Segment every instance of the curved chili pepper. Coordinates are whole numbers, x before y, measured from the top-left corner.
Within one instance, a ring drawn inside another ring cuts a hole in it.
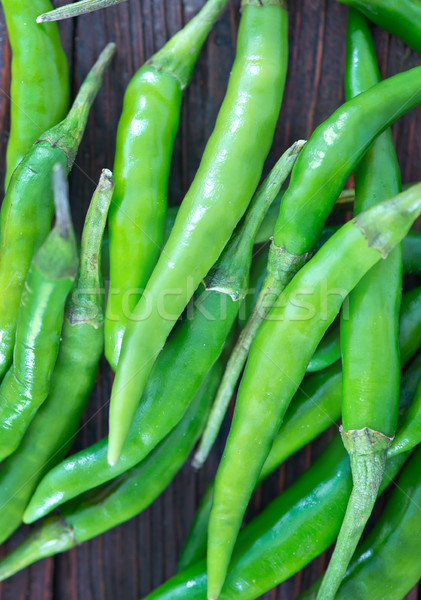
[[[283,416],[305,373],[306,367],[325,331],[337,315],[344,299],[366,272],[385,256],[402,240],[421,209],[420,183],[409,190],[392,199],[373,206],[342,227],[295,277],[279,299],[255,339],[238,393],[231,429],[216,477],[214,500],[209,522],[208,557],[208,593],[210,600],[218,597],[225,579],[232,551],[246,507]]]
[[[335,597],[336,600],[402,600],[419,580],[421,576],[421,555],[419,551],[419,541],[421,533],[421,478],[420,474],[421,460],[421,449],[418,449],[408,462],[399,478],[398,483],[380,519],[366,540],[358,549]],[[314,600],[320,581],[314,587],[300,596],[298,600]]]
[[[245,0],[239,28],[236,58],[231,72],[226,95],[194,180],[182,203],[174,227],[142,296],[132,314],[126,330],[112,391],[110,404],[109,463],[114,464],[118,461],[150,371],[169,334],[200,282],[217,259],[247,207],[261,176],[263,164],[271,144],[282,100],[288,55],[287,33],[288,19],[283,0]],[[213,240],[203,253],[203,239]]]
[[[340,345],[339,327],[332,325],[327,331],[321,341],[309,363],[307,368],[307,372],[312,372],[319,371],[330,366],[340,359],[341,354]]]
[[[400,375],[399,336],[399,314],[402,284],[402,250],[397,246],[385,260],[378,263],[366,274],[348,296],[348,314],[341,319],[341,344],[343,371],[342,438],[351,460],[353,487],[343,524],[331,559],[318,594],[319,600],[333,600],[374,506],[378,488],[382,480],[387,453],[397,425]],[[354,215],[380,201],[396,195],[401,190],[400,173],[391,131],[387,130],[377,138],[354,172],[356,196]],[[356,96],[381,81],[370,31],[365,17],[350,8],[347,29],[346,94],[349,99]]]
[[[177,326],[152,371],[121,459],[116,465],[110,466],[107,461],[108,444],[105,439],[67,459],[47,474],[35,492],[25,512],[24,518],[25,522],[32,522],[67,500],[124,472],[144,458],[171,430],[181,419],[212,365],[220,356],[238,313],[240,302],[248,288],[248,277],[252,256],[254,236],[268,207],[292,167],[303,143],[296,143],[284,154],[256,194],[247,212],[220,258],[205,281],[206,291],[200,290],[196,297],[192,313]]]
[[[230,570],[219,600],[254,600],[270,589],[293,575],[326,549],[334,541],[341,524],[352,483],[348,457],[337,436],[329,446],[308,470],[240,532]],[[145,600],[205,600],[207,582],[205,560],[177,575],[149,595]],[[393,479],[406,459],[407,455],[388,461],[382,492]]]
[[[197,58],[210,29],[230,0],[208,0],[202,10],[134,75],[126,90],[122,114],[118,125],[114,171],[116,186],[109,219],[110,269],[110,281],[105,324],[105,354],[114,371],[117,365],[124,333],[131,313],[139,300],[157,261],[163,242],[169,172],[174,141],[178,129],[183,91],[189,84]]]
[[[124,2],[125,0],[80,0],[77,2],[62,6],[39,15],[36,20],[39,23],[55,21],[75,17]]]
[[[108,530],[117,525],[134,517],[148,507],[169,484],[186,460],[202,430],[222,372],[222,365],[217,362],[213,366],[182,420],[162,442],[141,462],[135,467],[106,484],[79,497],[63,506],[61,516],[50,516],[26,538],[23,543],[0,564],[0,580],[4,579],[28,565],[40,559],[69,549]]]
[[[11,76],[11,123],[6,158],[5,188],[7,189],[12,173],[40,135],[63,119],[67,113],[70,95],[67,59],[62,47],[58,29],[55,24],[41,26],[36,24],[35,19],[40,12],[53,8],[49,0],[32,0],[28,2],[17,0],[1,0],[12,51]]]
[[[7,373],[0,387],[0,461],[10,455],[17,447],[40,405],[44,402],[48,394],[52,372],[57,357],[65,303],[77,271],[78,262],[75,238],[68,203],[66,184],[61,166],[57,165],[53,170],[54,199],[56,210],[56,223],[46,240],[35,255],[28,273],[18,315],[14,353],[14,361]]]
[[[371,89],[348,101],[315,130],[300,157],[292,173],[290,184],[283,197],[270,251],[266,279],[252,315],[241,333],[228,363],[210,418],[209,431],[205,431],[200,460],[204,461],[213,443],[257,332],[282,291],[297,271],[303,266],[314,249],[321,234],[326,220],[347,179],[374,139],[400,116],[421,102],[421,66],[380,82]]]
[[[339,0],[339,1],[360,11],[369,19],[381,27],[401,38],[405,42],[419,53],[421,53],[421,3],[417,0]]]
[[[51,169],[59,162],[67,173],[71,167],[84,131],[90,108],[101,84],[104,73],[115,51],[115,44],[109,44],[103,51],[82,85],[70,111],[65,120],[43,134],[19,164],[13,175],[1,208],[0,217],[0,288],[3,292],[0,296],[0,380],[3,378],[12,360],[17,316],[26,277],[33,257],[49,233],[54,210],[51,179]]]
[[[82,236],[80,267],[76,281],[67,304],[58,356],[52,376],[48,398],[36,414],[18,448],[0,469],[0,543],[7,539],[22,522],[23,513],[38,483],[51,467],[64,458],[77,430],[83,412],[93,387],[103,347],[103,326],[104,312],[100,268],[100,254],[101,242],[113,189],[112,173],[104,170],[87,214]]]
[[[342,376],[340,363],[336,363],[319,373],[314,373],[304,380],[291,402],[260,474],[258,482],[262,481],[275,469],[294,453],[314,439],[332,424],[338,420],[341,414],[342,392]],[[400,319],[400,347],[403,367],[413,356],[421,345],[421,286],[416,290],[403,294]],[[209,516],[212,507],[213,483],[208,489],[197,511],[195,519],[189,533],[178,563],[178,571],[183,570],[198,561],[206,555],[207,531]],[[421,375],[421,352],[402,375],[402,385],[399,405],[402,411],[417,404],[418,395],[414,397],[417,385]],[[406,451],[411,448],[402,445],[401,451]],[[393,444],[389,452],[390,457],[394,454]],[[401,426],[403,427],[406,420],[404,415]]]

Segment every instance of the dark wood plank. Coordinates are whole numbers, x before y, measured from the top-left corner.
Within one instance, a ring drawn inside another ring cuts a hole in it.
[[[204,469],[197,474],[186,464],[172,484],[152,506],[136,519],[66,554],[40,562],[0,585],[0,600],[109,600],[119,598],[134,600],[142,597],[174,572],[177,557],[199,501],[216,469],[224,445],[221,439]],[[119,6],[60,25],[64,45],[70,61],[73,94],[104,45],[109,41],[117,41],[118,53],[107,75],[87,128],[71,179],[72,207],[77,228],[80,232],[88,203],[101,169],[113,165],[116,129],[126,85],[137,68],[192,16],[202,4],[201,0],[131,0]],[[284,149],[296,139],[305,137],[343,102],[343,85],[346,8],[333,0],[296,0],[290,3],[290,64],[283,106],[273,146],[267,161],[267,170]],[[193,178],[222,100],[234,52],[239,13],[237,1],[233,3],[213,30],[199,59],[192,82],[185,95],[181,123],[174,150],[169,197],[170,204],[179,203]],[[284,465],[258,489],[246,517],[251,518],[306,469],[331,438],[332,430]],[[421,109],[416,109],[393,126],[404,182],[420,179],[419,158],[421,151]],[[75,449],[84,447],[106,434],[111,375],[103,360],[92,399],[83,421]],[[382,74],[386,76],[419,64],[419,57],[395,38],[375,28],[374,34]],[[0,18],[0,178],[4,177],[4,157],[9,125],[9,102],[8,98],[10,53],[3,19]],[[326,565],[326,554],[315,560],[300,574],[263,596],[265,600],[291,600],[319,576]],[[15,546],[26,534],[28,528],[24,528],[0,549],[0,557]],[[415,588],[406,599],[414,600],[419,592]]]

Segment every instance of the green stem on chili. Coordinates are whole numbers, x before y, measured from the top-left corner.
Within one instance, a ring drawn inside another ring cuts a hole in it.
[[[50,471],[42,481],[33,496],[24,516],[24,520],[31,522],[44,515],[63,502],[126,471],[145,457],[181,419],[212,365],[219,357],[229,336],[238,313],[241,302],[248,288],[248,276],[252,259],[254,237],[268,207],[290,171],[303,143],[293,145],[282,157],[257,192],[246,214],[240,223],[217,263],[205,279],[205,290],[200,289],[196,295],[194,304],[189,308],[185,318],[175,329],[152,371],[120,461],[114,467],[107,463],[108,442],[106,438],[91,447],[72,456]]]
[[[0,217],[0,289],[4,290],[0,297],[0,380],[3,378],[12,360],[17,317],[26,277],[33,257],[49,233],[54,212],[51,172],[54,165],[60,163],[67,174],[71,167],[85,127],[91,105],[100,87],[104,73],[115,51],[115,44],[109,44],[103,51],[82,85],[71,109],[66,119],[43,134],[22,160],[13,175],[1,208]]]
[[[336,317],[345,298],[358,282],[382,257],[386,257],[406,234],[421,210],[421,183],[406,192],[370,208],[342,227],[297,274],[273,307],[268,318],[260,329],[253,344],[238,393],[231,429],[215,481],[215,495],[209,522],[208,557],[208,571],[209,599],[218,598],[224,582],[236,537],[247,505],[284,414],[305,373],[307,365],[327,328]]]
[[[35,19],[39,12],[53,8],[49,0],[33,0],[26,2],[19,0],[1,0],[6,22],[12,52],[10,97],[11,101],[11,122],[6,157],[5,189],[6,191],[13,172],[39,136],[43,132],[56,124],[64,118],[68,110],[70,95],[67,59],[61,44],[58,28],[55,24],[40,26],[36,24]]]
[[[249,204],[261,176],[264,161],[271,145],[282,100],[287,64],[288,47],[287,40],[288,19],[283,0],[254,0],[244,2],[238,35],[237,52],[228,84],[226,95],[218,115],[214,130],[206,146],[198,171],[181,205],[174,227],[142,296],[132,313],[126,329],[111,396],[110,406],[109,463],[115,464],[120,456],[150,371],[170,332],[201,281],[217,259]],[[210,241],[203,248],[204,239]]]
[[[80,0],[77,2],[62,6],[44,13],[38,15],[36,19],[36,23],[42,23],[55,21],[75,17],[124,2],[125,0]]]

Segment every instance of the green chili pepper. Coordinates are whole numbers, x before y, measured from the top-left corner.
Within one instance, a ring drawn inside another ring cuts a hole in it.
[[[241,333],[229,360],[202,444],[200,460],[204,461],[213,443],[247,357],[249,350],[258,330],[282,291],[296,272],[300,269],[314,249],[321,234],[327,217],[353,169],[361,159],[376,136],[384,130],[399,117],[421,101],[421,66],[390,78],[347,102],[315,130],[292,172],[290,184],[283,197],[270,251],[266,279],[252,315]]]
[[[32,497],[24,516],[25,522],[32,522],[67,500],[124,472],[144,458],[171,430],[183,416],[213,363],[218,359],[238,314],[241,299],[248,288],[248,277],[252,256],[254,236],[270,203],[274,198],[296,159],[303,143],[295,143],[281,158],[259,190],[231,240],[205,282],[206,290],[197,294],[193,312],[177,326],[152,371],[121,459],[116,465],[110,466],[107,461],[108,442],[107,438],[67,459],[47,474]]]
[[[334,540],[340,527],[351,488],[351,478],[349,460],[337,436],[315,463],[297,480],[241,531],[226,582],[220,596],[220,600],[254,600],[270,589],[292,576],[327,548]],[[205,560],[182,572],[148,595],[146,600],[205,600],[207,580]],[[404,455],[388,462],[382,492],[396,475],[408,455]]]
[[[62,552],[98,535],[135,516],[148,507],[169,484],[186,460],[203,428],[207,414],[222,373],[222,366],[218,362],[213,366],[182,420],[162,442],[138,465],[117,478],[63,506],[61,516],[54,516],[47,519],[27,537],[21,545],[0,563],[0,581],[28,565],[42,558]]]
[[[340,345],[339,327],[333,324],[327,331],[317,348],[307,367],[307,372],[312,372],[319,371],[330,366],[340,359],[341,354]]]
[[[244,2],[238,36],[237,55],[231,72],[226,95],[194,180],[180,208],[174,227],[142,296],[131,316],[126,331],[111,396],[110,415],[109,463],[113,464],[118,461],[149,373],[170,332],[198,285],[217,259],[248,205],[260,178],[265,159],[272,141],[283,94],[288,52],[287,35],[288,22],[283,0],[248,0]],[[212,241],[203,251],[203,239]]]
[[[54,198],[56,210],[56,224],[44,243],[35,255],[28,273],[18,315],[14,353],[14,360],[0,387],[0,462],[15,451],[40,405],[44,402],[48,394],[51,376],[57,356],[65,303],[75,277],[78,263],[75,239],[69,211],[66,184],[61,166],[57,165],[53,172]]]
[[[0,218],[0,288],[3,292],[0,296],[0,381],[11,363],[15,336],[17,316],[26,277],[33,257],[49,233],[54,212],[51,178],[51,171],[54,165],[58,163],[62,165],[66,172],[70,169],[84,131],[90,108],[101,84],[104,72],[115,52],[115,44],[109,44],[101,54],[82,86],[66,119],[43,134],[21,162],[13,175],[1,208]]]
[[[6,167],[5,188],[7,189],[12,173],[38,137],[45,131],[63,119],[68,109],[69,101],[69,84],[67,60],[60,41],[59,31],[55,24],[42,26],[36,24],[35,19],[40,12],[53,8],[49,0],[1,0],[4,12],[12,53],[11,76],[11,123],[6,158]]]
[[[283,422],[276,436],[268,456],[261,471],[258,482],[262,481],[286,459],[315,438],[339,418],[341,413],[342,389],[341,365],[337,362],[319,373],[315,373],[306,378],[296,393],[287,411]],[[178,570],[183,570],[206,555],[207,533],[208,520],[212,505],[213,484],[208,489],[198,510],[179,560]],[[403,294],[400,319],[400,346],[403,365],[410,360],[421,344],[421,310],[415,310],[416,304],[413,291]],[[417,384],[421,376],[421,353],[402,375],[400,403],[401,410],[407,409],[411,401],[415,404],[417,399],[413,400]],[[421,286],[417,291],[417,298],[421,303]],[[405,451],[410,449],[405,447]]]
[[[278,300],[255,339],[239,390],[231,429],[216,478],[214,500],[209,522],[208,559],[208,593],[210,600],[218,597],[226,575],[232,551],[246,507],[283,416],[304,375],[308,363],[325,331],[337,315],[344,299],[366,272],[385,256],[402,240],[421,209],[420,183],[397,197],[374,206],[359,215],[340,229],[296,276]]]
[[[395,437],[388,451],[388,456],[393,456],[409,450],[413,448],[421,442],[421,384],[419,382],[415,393],[415,397],[408,410],[404,415],[400,423]]]
[[[368,18],[376,24],[399,37],[419,53],[421,53],[421,2],[418,0],[338,0],[341,2],[360,11]]]
[[[156,264],[163,242],[169,172],[174,141],[178,129],[183,91],[189,84],[199,52],[210,30],[229,0],[208,0],[203,9],[134,75],[126,91],[123,110],[118,127],[114,168],[116,186],[109,221],[110,265],[110,283],[105,325],[105,354],[112,368],[116,368],[127,323]]]
[[[113,6],[126,0],[80,0],[71,4],[65,5],[53,10],[49,10],[49,11],[39,15],[36,20],[39,23],[55,21],[79,16],[91,12],[110,6]]]
[[[384,512],[367,539],[358,550],[336,595],[336,600],[401,600],[421,578],[421,556],[419,550],[419,541],[421,533],[421,478],[420,474],[421,460],[421,449],[418,449],[405,467]],[[302,600],[315,600],[319,583],[298,598]]]
[[[375,265],[349,294],[347,315],[341,314],[341,345],[343,369],[342,438],[351,460],[353,487],[343,524],[330,562],[319,591],[318,600],[333,600],[374,506],[378,488],[381,484],[388,449],[395,432],[398,416],[400,369],[399,342],[399,314],[402,284],[402,250],[397,246],[386,259]],[[354,175],[356,196],[354,215],[380,201],[396,195],[401,189],[399,168],[391,131],[387,130],[377,138],[355,170]],[[347,29],[346,94],[349,99],[356,96],[381,81],[370,31],[364,16],[350,8]]]
[[[77,430],[85,406],[93,387],[103,347],[103,301],[100,271],[100,254],[101,242],[113,189],[112,173],[104,170],[88,211],[82,236],[81,258],[78,276],[67,304],[58,357],[53,373],[48,397],[33,419],[19,447],[0,469],[0,544],[22,523],[23,513],[38,483],[51,467],[64,458]]]

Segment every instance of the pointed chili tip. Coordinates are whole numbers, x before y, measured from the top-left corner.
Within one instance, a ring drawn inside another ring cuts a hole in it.
[[[62,238],[67,239],[70,235],[72,228],[72,224],[70,212],[68,184],[64,169],[61,164],[56,164],[53,168],[53,172],[52,176],[53,180],[53,188],[55,211],[55,226]]]

